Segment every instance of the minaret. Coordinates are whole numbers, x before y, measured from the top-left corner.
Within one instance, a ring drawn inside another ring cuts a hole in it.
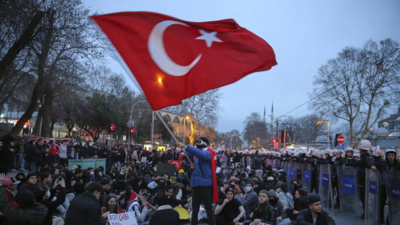
[[[272,101],[271,114],[271,133],[273,133],[273,126],[274,122],[273,111],[273,103]]]
[[[266,107],[264,105],[264,124],[266,124]]]

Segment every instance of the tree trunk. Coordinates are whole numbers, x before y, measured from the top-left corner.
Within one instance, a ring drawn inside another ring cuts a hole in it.
[[[30,43],[33,37],[33,35],[37,27],[45,14],[43,11],[37,11],[35,15],[26,29],[19,39],[12,46],[4,57],[0,62],[0,78],[4,76],[3,75],[7,68],[15,59],[19,53],[26,45]]]
[[[49,90],[51,89],[46,89],[45,94],[46,94],[44,103],[43,119],[42,132],[42,136],[47,137],[52,137],[51,131],[52,117],[52,105],[54,100],[54,96],[53,91]]]
[[[43,80],[39,79],[36,84],[33,90],[31,100],[29,105],[27,109],[23,115],[21,117],[17,123],[12,129],[9,134],[14,135],[18,135],[21,131],[22,130],[24,125],[27,121],[31,119],[33,114],[36,109],[38,102],[37,102],[42,93],[42,81]],[[40,123],[37,118],[37,120],[35,125],[35,127],[38,122]],[[39,118],[39,117],[40,116],[36,117]]]

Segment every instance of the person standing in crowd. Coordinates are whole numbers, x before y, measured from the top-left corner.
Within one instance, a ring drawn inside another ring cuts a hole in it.
[[[74,198],[71,203],[66,214],[65,221],[64,225],[75,225],[84,223],[85,224],[101,225],[105,225],[108,212],[102,215],[101,213],[101,209],[100,205],[98,201],[103,190],[100,184],[96,182],[91,182],[84,193]]]
[[[191,225],[197,225],[198,221],[198,215],[201,202],[203,202],[205,208],[207,213],[208,223],[211,225],[215,225],[214,215],[212,209],[212,203],[217,202],[218,198],[218,189],[216,175],[216,169],[217,159],[214,152],[212,150],[208,150],[209,142],[207,138],[203,137],[196,140],[196,148],[189,145],[185,145],[177,141],[177,147],[182,149],[195,156],[194,165],[192,165],[192,174],[190,185],[193,191],[192,202],[193,211]]]
[[[44,159],[45,154],[49,152],[49,149],[46,149],[44,145],[44,139],[40,138],[35,145],[32,146],[31,154],[31,158],[32,162],[30,164],[30,172],[36,173],[34,172],[39,172],[41,167],[45,164]]]
[[[379,170],[381,174],[380,187],[380,219],[380,223],[383,224],[385,223],[384,213],[384,209],[387,197],[386,188],[386,180],[387,178],[385,172],[388,171],[400,171],[400,163],[396,160],[397,156],[397,153],[395,147],[391,147],[387,148],[385,152],[385,160],[380,161],[376,160],[375,161],[371,167],[372,170],[375,171]],[[388,225],[388,220],[387,223]]]
[[[353,161],[345,163],[342,167],[344,171],[346,166],[358,167],[359,168],[358,173],[359,187],[360,199],[363,207],[363,211],[365,211],[365,185],[366,177],[365,169],[370,168],[372,164],[373,164],[375,160],[373,158],[369,153],[371,147],[371,143],[367,140],[362,140],[360,143],[360,147],[361,155],[360,160]],[[362,216],[360,217],[364,218],[365,216],[365,212],[364,212]]]
[[[52,139],[49,141],[49,145],[47,147],[49,150],[48,160],[48,164],[49,166],[55,163],[56,162],[58,162],[58,157],[57,159],[60,149],[58,145],[54,143],[54,139]]]
[[[259,177],[262,178],[263,176],[263,172],[266,166],[265,160],[262,157],[260,153],[259,155],[259,151],[256,151],[256,157],[254,158],[253,165],[253,169],[254,169],[257,174],[258,172]]]
[[[322,210],[321,204],[320,202],[320,198],[319,194],[311,193],[307,195],[307,202],[310,208],[301,210],[297,217],[297,224],[300,225],[308,225],[312,224],[317,225],[335,225],[335,222],[331,216],[326,211]]]
[[[14,162],[14,153],[15,151],[13,146],[12,145],[13,140],[14,142],[14,137],[10,135],[6,134],[8,135],[4,135],[1,140],[2,142],[2,144],[0,154],[0,173],[2,173],[6,174],[10,171],[11,167]]]
[[[60,149],[59,154],[59,161],[61,166],[68,166],[68,158],[67,154],[68,150],[67,144],[67,140],[63,140],[63,141],[59,149]]]
[[[15,146],[15,151],[17,159],[18,164],[14,167],[17,169],[19,168],[19,171],[24,171],[25,169],[25,139],[24,137],[20,137],[19,141]]]

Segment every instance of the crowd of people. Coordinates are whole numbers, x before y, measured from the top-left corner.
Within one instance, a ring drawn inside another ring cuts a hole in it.
[[[197,139],[195,147],[177,143],[177,147],[161,152],[140,147],[123,145],[110,147],[104,146],[100,148],[70,141],[57,142],[51,139],[46,144],[44,139],[29,140],[24,144],[25,138],[20,138],[16,144],[13,137],[7,135],[2,138],[0,153],[1,174],[0,179],[0,200],[1,224],[57,224],[75,225],[82,224],[108,224],[108,214],[118,214],[126,212],[133,212],[139,225],[178,224],[190,221],[194,225],[204,222],[210,224],[225,225],[260,224],[285,225],[293,224],[304,225],[335,225],[333,218],[321,208],[321,201],[318,192],[318,181],[313,181],[312,192],[303,187],[300,180],[293,181],[293,189],[289,190],[285,172],[278,167],[268,164],[269,160],[292,161],[307,163],[312,165],[316,174],[317,165],[330,164],[335,167],[353,166],[382,171],[389,170],[400,170],[400,165],[396,158],[396,151],[390,148],[386,150],[385,159],[381,158],[382,153],[373,148],[373,156],[369,155],[371,144],[367,141],[361,141],[360,150],[348,148],[341,150],[322,150],[312,149],[308,152],[304,151],[282,150],[278,152],[226,152],[219,149],[213,150],[206,138]],[[106,167],[84,168],[78,165],[69,165],[68,159],[90,158],[106,158]],[[173,174],[165,174],[157,169],[157,163],[168,163],[170,159],[181,161],[181,167]],[[14,168],[29,169],[29,174],[21,171],[14,177],[5,178],[10,169]],[[213,192],[213,187],[217,187],[218,199]],[[212,162],[216,158],[215,170]],[[25,162],[19,159],[21,153]]]

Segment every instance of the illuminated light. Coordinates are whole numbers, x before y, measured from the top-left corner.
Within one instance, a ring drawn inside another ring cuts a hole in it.
[[[318,120],[316,125],[324,124],[323,123],[324,121],[323,120],[319,120],[319,122]]]
[[[162,84],[162,80],[163,79],[159,78],[158,79],[159,84]]]

